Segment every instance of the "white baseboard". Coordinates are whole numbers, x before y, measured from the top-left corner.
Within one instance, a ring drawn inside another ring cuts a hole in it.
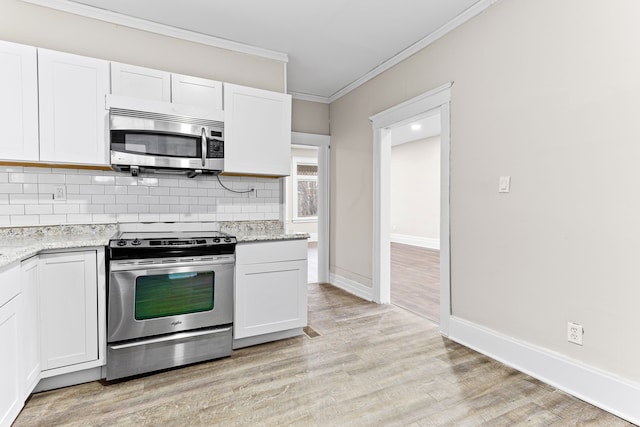
[[[355,281],[339,276],[334,273],[330,273],[330,283],[335,286],[363,299],[367,301],[373,301],[373,289],[367,286]]]
[[[550,351],[537,347],[467,321],[451,316],[449,327],[449,338],[542,381],[632,423],[640,425],[640,384],[632,382]]]
[[[390,238],[391,242],[426,248],[440,250],[440,239],[428,238],[416,236],[397,234],[391,233]]]

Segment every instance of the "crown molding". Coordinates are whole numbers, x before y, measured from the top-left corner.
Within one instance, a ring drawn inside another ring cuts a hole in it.
[[[328,98],[329,103],[333,102],[359,87],[360,86],[393,67],[436,41],[482,12],[500,0],[480,0],[462,13],[435,31],[378,66],[352,83],[336,92]]]
[[[289,92],[290,95],[292,95],[292,98],[298,100],[315,102],[319,103],[328,104],[330,103],[329,98],[323,96],[306,94],[302,93],[293,92]]]
[[[252,46],[170,26],[124,15],[67,0],[20,0],[24,2],[86,17],[158,34],[237,52],[284,62],[288,62],[288,54]]]

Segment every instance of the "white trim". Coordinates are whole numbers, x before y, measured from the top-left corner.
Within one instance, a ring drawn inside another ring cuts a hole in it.
[[[373,289],[360,283],[343,277],[338,275],[334,273],[330,273],[330,283],[334,286],[354,295],[358,297],[367,301],[374,301],[372,290]]]
[[[447,34],[481,13],[499,0],[480,0],[450,21],[424,38],[402,51],[353,82],[336,92],[328,98],[329,104],[340,98],[393,67],[443,37]]]
[[[440,248],[440,239],[422,237],[418,236],[407,235],[399,234],[392,233],[390,236],[391,242],[420,247],[439,250]]]
[[[508,336],[456,317],[451,317],[450,321],[449,338],[464,345],[568,393],[582,400],[635,424],[640,425],[640,384],[629,381],[604,371],[586,365],[557,353],[516,340]]]
[[[68,0],[20,0],[28,3],[107,22],[132,28],[215,47],[232,51],[284,62],[288,62],[288,54],[270,50],[219,38],[142,19],[128,16],[103,9],[72,2]]]
[[[307,94],[295,92],[291,92],[288,94],[292,95],[292,98],[298,100],[315,102],[320,103],[329,104],[330,102],[329,98],[327,97],[316,95]]]
[[[297,132],[291,132],[291,144],[314,146],[318,148],[318,224],[317,228],[318,234],[318,281],[322,283],[329,282],[330,275],[329,258],[330,236],[330,196],[329,192],[330,186],[330,136]]]
[[[372,286],[373,300],[379,303],[390,303],[390,184],[391,126],[435,109],[439,109],[441,118],[441,133],[440,226],[440,330],[443,335],[447,336],[451,314],[450,255],[450,229],[449,206],[450,179],[449,175],[450,149],[450,109],[451,89],[452,83],[448,83],[370,117],[373,128],[373,257]]]

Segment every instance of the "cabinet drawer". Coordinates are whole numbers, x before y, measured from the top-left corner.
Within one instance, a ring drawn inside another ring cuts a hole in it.
[[[21,292],[21,277],[19,264],[15,263],[8,267],[0,268],[0,307],[5,304]]]
[[[249,264],[278,262],[294,260],[307,260],[307,239],[301,239],[299,240],[273,241],[264,241],[238,244],[236,248],[236,264]]]

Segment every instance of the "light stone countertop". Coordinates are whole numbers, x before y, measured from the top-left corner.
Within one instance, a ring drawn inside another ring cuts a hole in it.
[[[118,231],[118,224],[92,224],[88,225],[71,225],[0,228],[0,269],[14,262],[24,260],[45,250],[65,249],[91,247],[106,246]],[[310,236],[306,233],[285,233],[281,223],[276,221],[220,223],[220,231],[236,236],[238,243],[306,239]]]
[[[109,240],[117,231],[117,224],[92,224],[90,225],[75,225],[28,227],[0,228],[0,269],[16,261],[20,261],[30,257],[42,251],[48,250],[104,246],[108,245]]]

